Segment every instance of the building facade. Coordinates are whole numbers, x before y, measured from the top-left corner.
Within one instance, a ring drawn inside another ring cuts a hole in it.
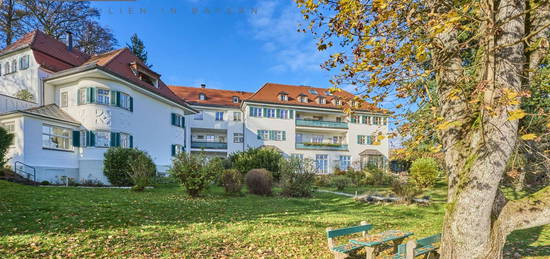
[[[88,56],[72,48],[72,44],[61,42],[39,31],[33,31],[0,52],[0,123],[9,131],[15,134],[15,140],[9,151],[10,164],[17,173],[31,176],[38,181],[61,182],[70,177],[77,181],[92,180],[109,184],[103,173],[104,152],[111,147],[139,148],[149,153],[155,162],[159,173],[168,171],[173,156],[180,152],[203,152],[209,156],[226,156],[249,148],[264,147],[274,148],[286,156],[293,156],[315,160],[320,173],[331,173],[335,168],[360,167],[370,164],[384,167],[388,157],[388,115],[382,110],[367,104],[356,102],[353,95],[344,91],[332,93],[323,88],[267,83],[254,93],[248,92],[210,89],[203,85],[199,87],[167,86],[161,79],[161,75],[152,70],[125,48],[94,56]],[[344,110],[353,110],[353,114],[345,114]]]

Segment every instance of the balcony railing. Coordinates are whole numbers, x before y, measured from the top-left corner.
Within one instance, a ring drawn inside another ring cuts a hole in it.
[[[316,120],[312,120],[296,119],[296,126],[316,127],[331,128],[336,128],[347,129],[349,125],[345,122],[328,121]]]
[[[296,149],[320,150],[326,150],[343,151],[347,151],[348,149],[348,145],[346,144],[333,144],[313,143],[296,143]]]
[[[192,141],[191,144],[191,148],[206,149],[227,149],[227,143],[217,142],[200,142]]]

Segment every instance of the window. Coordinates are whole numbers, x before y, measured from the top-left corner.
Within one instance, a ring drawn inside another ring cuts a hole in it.
[[[309,93],[314,95],[318,95],[318,92],[315,90],[311,89],[310,88]]]
[[[313,135],[312,138],[312,142],[315,143],[322,143],[324,138],[324,136],[320,135]]]
[[[362,116],[362,119],[361,123],[364,124],[371,124],[370,120],[370,116]]]
[[[316,166],[319,173],[328,173],[328,155],[322,154],[317,154],[316,157]]]
[[[383,125],[387,125],[388,121],[388,119],[389,118],[385,117],[383,119]]]
[[[286,141],[286,131],[268,130],[258,130],[258,139],[264,140],[281,141]]]
[[[63,107],[68,107],[68,92],[62,92],[60,96],[60,106]]]
[[[171,116],[171,121],[173,126],[175,126],[183,128],[185,127],[185,118],[181,115],[174,113],[172,113]]]
[[[124,133],[120,133],[119,136],[119,146],[123,148],[131,148],[131,136],[128,134]]]
[[[342,144],[343,140],[343,136],[333,136],[332,141],[333,144]]]
[[[373,120],[372,124],[377,125],[381,125],[382,123],[382,118],[380,117],[373,117],[372,116]]]
[[[278,141],[282,141],[286,140],[286,132],[284,131],[272,131],[273,136],[271,140]]]
[[[215,120],[218,121],[223,121],[224,119],[224,112],[218,112],[220,111],[216,112],[215,116]]]
[[[262,117],[262,113],[263,109],[262,108],[254,107],[250,107],[250,116],[255,117]]]
[[[303,103],[307,103],[308,101],[308,97],[304,95],[302,95],[299,97],[299,101]]]
[[[266,108],[266,112],[265,117],[270,118],[274,118],[275,116],[275,109],[268,108],[267,110]]]
[[[358,135],[358,144],[367,145],[373,145],[374,141],[374,136],[372,136]]]
[[[203,120],[203,112],[201,111],[197,113],[194,115],[194,120]]]
[[[233,112],[233,120],[236,121],[241,121],[241,112]]]
[[[72,134],[70,129],[49,125],[44,124],[42,127],[42,144],[43,148],[51,149],[68,150],[74,150],[71,142]]]
[[[296,143],[303,143],[303,134],[301,133],[296,133]]]
[[[340,158],[339,162],[340,162],[339,166],[340,170],[347,170],[350,166],[351,157],[349,156],[340,156]]]
[[[299,154],[293,153],[295,154],[291,154],[291,158],[296,159],[302,160],[304,159],[304,155],[303,154]]]
[[[239,103],[240,101],[239,97],[235,96],[233,96],[232,99],[233,103]]]
[[[79,92],[78,96],[79,96],[78,102],[79,104],[83,104],[87,103],[87,90],[86,88],[82,88],[78,90]]]
[[[318,100],[319,104],[326,104],[326,98],[322,97],[318,97]]]
[[[110,90],[106,89],[97,89],[97,102],[95,103],[100,104],[109,105],[111,104],[110,99]]]
[[[13,134],[14,136],[13,140],[12,141],[11,145],[14,145],[15,141],[16,134],[15,129],[15,122],[13,121],[9,121],[11,122],[6,122],[2,124],[2,127],[9,133]]]
[[[269,138],[269,131],[267,130],[258,130],[258,139],[263,140],[268,140]]]
[[[286,94],[280,94],[279,99],[280,97],[280,101],[288,101],[288,95]]]
[[[17,60],[12,60],[11,65],[11,67],[10,72],[13,73],[17,71]]]
[[[184,152],[184,146],[179,144],[173,144],[172,147],[172,152],[171,150],[172,156],[175,156],[183,152]]]
[[[131,110],[131,98],[128,94],[120,92],[117,92],[119,105],[118,106],[125,109],[130,110]]]
[[[94,132],[95,136],[95,147],[108,147],[110,146],[111,136],[110,132],[106,131],[96,131]]]
[[[29,55],[25,55],[25,56],[20,57],[20,69],[23,70],[27,69],[29,66]]]
[[[288,117],[288,110],[284,109],[280,110],[279,110],[278,114],[278,118],[287,119]]]
[[[244,135],[241,133],[234,133],[233,142],[236,143],[243,143],[244,141]]]
[[[202,93],[200,93],[199,96],[199,100],[206,100],[206,95]]]
[[[213,135],[207,135],[206,138],[206,142],[215,142],[216,140],[215,141],[215,136]]]

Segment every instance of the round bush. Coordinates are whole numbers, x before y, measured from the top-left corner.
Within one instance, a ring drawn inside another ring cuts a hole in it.
[[[409,170],[409,175],[412,182],[420,188],[427,188],[433,186],[436,182],[439,175],[439,171],[437,162],[432,158],[419,158],[414,161],[411,166]]]
[[[240,193],[243,185],[242,180],[242,174],[238,171],[234,169],[228,169],[223,172],[221,177],[221,181],[226,193],[231,194],[236,194]]]
[[[271,195],[272,191],[273,182],[273,178],[272,173],[265,169],[252,169],[245,175],[246,183],[250,193],[258,195]]]
[[[331,182],[334,187],[339,191],[343,191],[345,188],[351,184],[351,181],[349,177],[341,175],[336,176],[332,177]]]
[[[279,181],[279,162],[282,157],[280,153],[272,149],[266,148],[252,148],[242,152],[238,152],[231,155],[230,159],[232,163],[232,168],[236,169],[241,172],[247,172],[253,169],[260,168],[264,168],[272,173],[275,180]]]
[[[131,162],[132,163],[136,160],[135,158],[142,156],[143,151],[141,151],[136,149],[128,148],[112,147],[107,150],[104,155],[104,174],[108,179],[111,185],[118,186],[133,186],[134,182],[129,174],[132,172]],[[151,167],[155,168],[153,161],[149,159],[148,163]],[[154,175],[155,171],[153,169],[151,177],[155,176]]]

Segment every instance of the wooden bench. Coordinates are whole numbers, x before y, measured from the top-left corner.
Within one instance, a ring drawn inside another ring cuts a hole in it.
[[[439,257],[438,256],[437,252],[439,248],[438,244],[441,240],[441,234],[437,234],[425,238],[414,241],[414,240],[409,241],[405,244],[399,245],[397,250],[397,254],[392,257],[395,259],[412,259],[418,256],[424,255],[425,257],[430,259]]]
[[[346,228],[336,229],[328,228],[326,229],[328,242],[328,246],[330,250],[335,256],[336,259],[342,259],[348,257],[350,253],[351,253],[359,249],[364,247],[363,245],[348,243],[336,246],[334,244],[334,238],[342,236],[349,235],[361,232],[363,236],[367,236],[367,231],[371,230],[374,227],[365,221],[362,221],[360,225]]]

